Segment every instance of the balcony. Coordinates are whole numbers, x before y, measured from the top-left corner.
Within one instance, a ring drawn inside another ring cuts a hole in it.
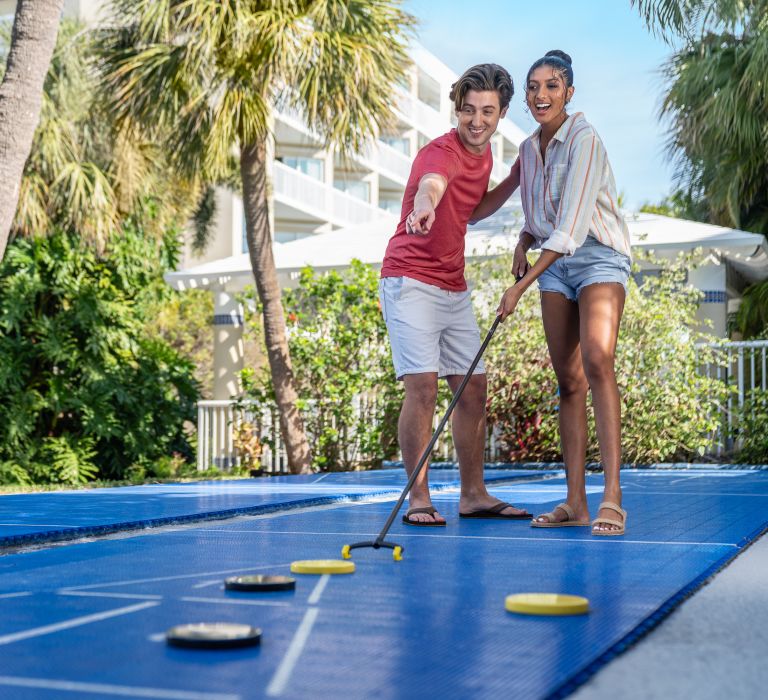
[[[449,120],[438,111],[403,91],[396,95],[397,110],[405,120],[430,139],[434,139],[444,133],[450,127]]]
[[[369,222],[390,215],[381,209],[357,198],[347,194],[301,172],[276,161],[273,165],[272,171],[274,194],[275,200],[322,221],[330,221],[333,225],[341,227]]]

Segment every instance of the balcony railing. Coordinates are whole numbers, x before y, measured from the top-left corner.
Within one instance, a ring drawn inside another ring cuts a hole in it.
[[[411,158],[384,143],[377,141],[376,146],[371,148],[367,156],[369,161],[378,165],[380,169],[394,175],[405,184],[410,174],[411,164]]]
[[[275,160],[272,173],[275,198],[295,208],[309,213],[318,218],[330,221],[338,226],[345,226],[369,222],[388,215],[379,208],[343,192],[297,170]]]
[[[445,132],[448,126],[448,119],[435,109],[404,92],[399,92],[396,97],[397,109],[407,121],[415,125],[418,130],[431,139],[435,138]]]
[[[410,171],[411,159],[380,141],[376,141],[376,143],[369,146],[361,153],[351,153],[350,157],[358,161],[364,166],[373,170],[383,169],[388,174],[404,182],[407,181]],[[307,126],[302,112],[294,107],[286,105],[282,105],[277,108],[278,115],[295,128],[300,129],[317,140],[318,144],[324,143],[322,137]]]

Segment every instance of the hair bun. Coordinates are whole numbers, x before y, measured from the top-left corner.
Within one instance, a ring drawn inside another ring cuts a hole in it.
[[[556,57],[562,60],[570,66],[572,65],[572,60],[570,56],[566,53],[560,50],[551,50],[546,53],[544,57]]]

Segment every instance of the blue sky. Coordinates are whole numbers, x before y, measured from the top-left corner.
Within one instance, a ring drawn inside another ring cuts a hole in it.
[[[528,134],[536,128],[536,122],[523,110],[522,85],[531,63],[552,48],[564,50],[573,58],[576,90],[571,111],[581,111],[597,130],[606,146],[620,192],[624,193],[626,206],[632,210],[647,201],[657,202],[672,189],[672,169],[664,154],[665,130],[657,116],[663,82],[657,71],[672,50],[649,32],[629,0],[548,0],[544,2],[511,0],[484,0],[473,2],[446,0],[405,0],[404,7],[419,18],[418,41],[458,74],[472,64],[484,62],[500,63],[512,73],[516,91],[508,115]]]

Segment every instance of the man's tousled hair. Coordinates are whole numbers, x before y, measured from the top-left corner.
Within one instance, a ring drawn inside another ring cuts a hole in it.
[[[499,98],[500,106],[502,110],[508,106],[514,93],[513,81],[509,73],[501,65],[487,63],[476,65],[466,70],[458,80],[453,84],[449,95],[455,106],[456,112],[462,108],[465,96],[469,90],[480,91],[497,91]]]

